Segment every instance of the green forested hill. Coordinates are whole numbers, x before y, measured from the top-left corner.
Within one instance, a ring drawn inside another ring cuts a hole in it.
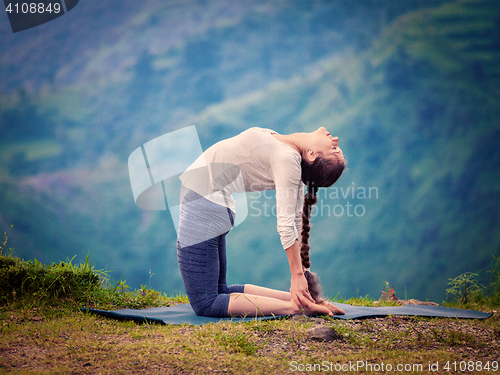
[[[6,228],[10,221],[15,225],[11,240],[18,254],[48,262],[74,256],[85,258],[87,252],[98,266],[114,270],[113,277],[124,277],[133,286],[151,281],[154,287],[169,292],[182,289],[176,263],[174,228],[167,213],[140,210],[134,205],[127,172],[127,156],[143,143],[169,131],[196,123],[203,147],[252,126],[269,127],[282,133],[313,130],[322,125],[339,136],[341,146],[349,160],[349,170],[335,186],[322,192],[312,232],[313,267],[321,276],[328,296],[376,295],[386,279],[402,297],[443,299],[448,279],[466,271],[478,271],[488,265],[499,244],[499,110],[500,4],[495,1],[424,2],[335,2],[290,2],[290,7],[273,3],[225,8],[221,2],[164,7],[153,1],[130,16],[120,15],[108,26],[106,37],[89,49],[79,42],[81,64],[67,54],[49,81],[32,90],[15,88],[15,81],[8,76],[5,62],[0,72],[10,83],[0,96],[0,128],[2,132],[0,155],[0,224]],[[230,282],[256,282],[273,287],[288,288],[288,269],[272,216],[264,214],[263,205],[274,201],[249,194],[249,217],[228,236]],[[62,79],[79,70],[74,80]]]
[[[500,98],[499,83],[500,33],[497,25],[500,9],[496,3],[473,1],[447,5],[435,10],[416,12],[398,19],[367,52],[325,61],[310,76],[274,85],[259,94],[209,109],[195,122],[207,130],[222,125],[237,131],[255,125],[294,131],[325,126],[340,137],[343,148],[349,159],[349,171],[338,183],[338,189],[355,191],[355,200],[350,193],[337,199],[336,187],[322,194],[325,201],[323,217],[316,217],[313,238],[314,262],[330,294],[372,293],[385,279],[395,285],[397,291],[421,298],[442,298],[449,278],[467,271],[478,271],[488,265],[499,244],[499,174]],[[234,248],[251,241],[253,235],[267,232],[265,228],[273,225],[272,219],[253,233],[243,232],[231,240]],[[271,274],[277,265],[266,261],[254,254],[256,263],[267,269],[259,274]],[[358,205],[365,206],[365,216],[357,217],[353,209]],[[378,197],[368,197],[369,187],[377,187]],[[344,208],[344,216],[336,217],[342,210],[333,211],[336,204]],[[257,227],[261,219],[255,218],[251,225]],[[352,205],[350,218],[347,213],[347,203]],[[239,271],[244,272],[246,264],[242,263]],[[286,274],[286,265],[278,278]],[[239,253],[232,261],[238,263]],[[328,216],[327,206],[333,209]]]

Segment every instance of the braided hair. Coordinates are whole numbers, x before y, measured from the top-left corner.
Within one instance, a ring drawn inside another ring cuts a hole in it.
[[[317,274],[310,272],[310,259],[309,255],[310,245],[309,247],[310,218],[312,206],[317,203],[316,189],[309,189],[304,198],[304,202],[302,216],[301,246],[300,251],[302,265],[305,269],[304,275],[307,281],[309,292],[316,303],[322,302],[322,291]]]
[[[300,252],[302,265],[305,270],[304,275],[308,283],[309,293],[316,303],[323,302],[321,285],[317,274],[310,272],[310,259],[309,255],[310,251],[309,241],[310,233],[310,222],[312,206],[317,203],[317,192],[320,187],[326,187],[330,186],[339,178],[345,167],[345,162],[342,160],[333,160],[318,156],[312,163],[303,158],[302,161],[302,181],[307,187],[307,191],[305,195],[302,216],[301,245]]]

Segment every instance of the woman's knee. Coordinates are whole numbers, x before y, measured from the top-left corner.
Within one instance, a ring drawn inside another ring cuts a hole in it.
[[[205,316],[204,313],[207,309],[209,307],[204,304],[190,302],[190,304],[192,308],[197,316]]]
[[[228,294],[219,294],[212,300],[196,301],[190,302],[191,306],[196,314],[196,315],[200,316],[213,317],[226,317],[229,303],[230,295]]]

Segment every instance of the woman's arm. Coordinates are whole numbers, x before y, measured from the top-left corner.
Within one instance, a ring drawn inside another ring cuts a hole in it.
[[[294,244],[286,250],[287,255],[290,267],[291,277],[291,283],[290,292],[295,303],[300,307],[308,308],[315,303],[308,290],[308,284],[303,271],[300,254],[299,242],[296,240]]]
[[[280,235],[282,245],[285,250],[293,246],[297,239],[300,243],[301,220],[301,213],[303,198],[300,194],[303,190],[303,185],[301,179],[300,155],[292,152],[280,155],[274,158],[271,164],[271,169],[276,191],[276,205],[277,229]]]
[[[300,236],[302,229],[302,218],[304,199],[304,185],[302,181],[300,181],[297,195],[296,199],[295,214],[295,226],[298,236],[299,244],[299,248],[300,250],[301,240],[301,236]]]
[[[301,180],[301,170],[300,163],[301,159],[299,153],[287,153],[275,158],[272,162],[272,173],[276,188],[276,200],[277,226],[278,232],[280,233],[282,245],[286,251],[289,262],[291,275],[291,286],[290,291],[293,300],[297,306],[307,308],[315,303],[309,293],[307,280],[304,275],[300,253],[301,209],[302,210],[304,186]]]

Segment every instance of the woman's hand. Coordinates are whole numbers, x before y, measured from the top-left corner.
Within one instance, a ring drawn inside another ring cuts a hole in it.
[[[303,272],[303,268],[300,256],[299,243],[297,239],[292,246],[286,249],[287,256],[289,261],[291,277],[291,283],[290,292],[292,296],[292,299],[299,308],[308,308],[315,303],[308,290],[308,284]]]
[[[290,290],[292,297],[293,301],[300,310],[296,312],[305,314],[309,316],[318,315],[326,315],[333,316],[334,314],[327,306],[321,305],[316,304],[310,294],[308,290],[307,281],[304,274],[297,274],[294,276],[292,276],[291,286]]]
[[[308,284],[306,279],[303,273],[293,274],[291,279],[291,283],[290,292],[294,301],[296,305],[302,308],[308,308],[315,303],[309,292],[308,288]]]

